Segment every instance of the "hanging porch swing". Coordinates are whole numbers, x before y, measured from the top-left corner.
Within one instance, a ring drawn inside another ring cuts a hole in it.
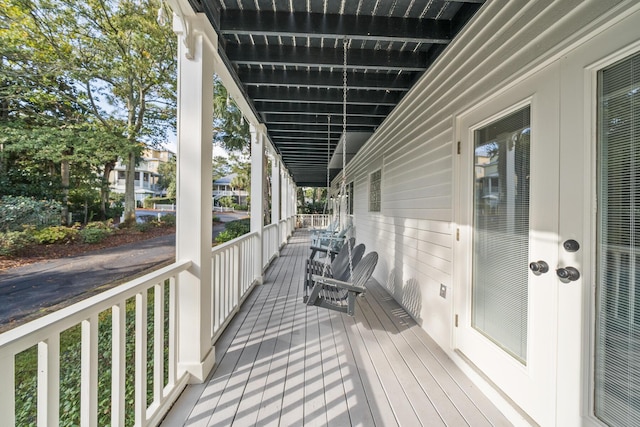
[[[356,297],[365,293],[365,285],[372,275],[377,263],[378,255],[375,251],[363,256],[366,247],[362,244],[355,246],[355,238],[347,239],[346,232],[347,228],[343,222],[343,235],[332,233],[327,238],[327,248],[332,248],[336,242],[344,238],[346,242],[334,258],[330,256],[331,250],[327,250],[323,264],[314,258],[318,251],[318,247],[312,247],[312,255],[306,262],[303,303],[345,313],[351,316],[355,315],[355,307]],[[338,220],[341,214],[340,210],[345,208],[346,186],[347,123],[347,57],[348,41],[346,38],[343,42],[343,93],[342,142],[343,146],[342,155],[342,167],[339,194],[340,203],[333,209],[334,220]],[[325,203],[325,210],[328,204],[330,187],[329,155],[330,151],[330,116],[328,122],[327,196]]]

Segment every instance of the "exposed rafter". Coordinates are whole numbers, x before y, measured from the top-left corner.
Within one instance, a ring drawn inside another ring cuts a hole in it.
[[[342,89],[342,74],[327,70],[295,70],[291,69],[281,70],[240,67],[238,71],[238,76],[245,86],[262,86],[266,85],[277,87],[308,87],[338,89]],[[346,74],[350,89],[402,91],[407,91],[415,81],[415,74],[400,72],[387,73],[355,71],[351,70]]]
[[[294,67],[333,67],[337,69],[342,69],[343,55],[342,48],[327,47],[323,48],[299,46],[255,45],[251,46],[228,43],[225,50],[230,60],[236,64],[242,65],[267,66],[280,66],[284,65]],[[428,52],[395,51],[376,49],[349,49],[347,69],[386,71],[422,72],[430,65],[430,58]]]
[[[276,12],[268,10],[257,11],[253,10],[238,10],[224,9],[221,14],[221,31],[226,34],[235,35],[270,36],[319,37],[331,37],[339,39],[346,38],[352,40],[371,40],[385,42],[401,42],[435,44],[448,44],[451,39],[451,24],[447,21],[431,19],[408,18],[389,16],[347,15],[295,12]]]
[[[250,87],[247,91],[249,95],[255,102],[266,101],[294,102],[307,103],[341,104],[343,95],[341,89],[317,88],[281,87]],[[350,89],[347,99],[349,104],[354,105],[371,105],[396,106],[401,97],[401,93],[381,90],[374,91],[368,90],[358,90]]]

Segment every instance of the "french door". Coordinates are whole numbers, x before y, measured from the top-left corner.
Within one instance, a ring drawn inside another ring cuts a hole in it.
[[[640,39],[639,12],[634,12],[590,38],[570,53],[502,93],[461,114],[455,124],[461,147],[456,166],[458,206],[456,221],[459,232],[456,250],[455,346],[500,389],[540,425],[640,425]]]
[[[466,267],[458,282],[463,294],[459,299],[457,308],[458,324],[455,337],[457,348],[541,425],[553,425],[555,414],[557,292],[558,280],[555,269],[558,264],[559,142],[559,66],[553,65],[508,92],[462,115],[457,125],[461,146],[458,166],[460,207],[458,222],[460,233],[457,256]]]

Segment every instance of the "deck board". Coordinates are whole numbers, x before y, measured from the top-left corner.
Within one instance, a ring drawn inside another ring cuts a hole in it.
[[[439,425],[506,426],[511,424],[456,366],[435,343],[377,283],[372,283],[365,297],[358,299],[356,317],[302,304],[304,261],[309,252],[308,232],[298,231],[264,275],[264,283],[256,287],[216,344],[216,366],[205,384],[189,386],[162,424],[168,426],[277,426],[373,426],[435,426]]]

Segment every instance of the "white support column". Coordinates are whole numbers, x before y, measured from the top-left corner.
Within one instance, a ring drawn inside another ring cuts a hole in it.
[[[250,228],[251,232],[257,232],[259,237],[254,260],[256,264],[256,271],[261,272],[259,277],[255,278],[262,284],[263,241],[264,213],[264,181],[265,167],[264,163],[265,155],[265,151],[264,136],[266,132],[264,125],[250,125],[251,141],[251,191]]]
[[[274,157],[272,164],[272,168],[271,193],[272,197],[271,204],[271,224],[278,224],[281,218],[281,208],[280,204],[281,196],[281,171],[280,162],[278,158]]]
[[[285,177],[285,185],[286,191],[285,206],[287,218],[292,216],[292,199],[293,193],[291,176],[287,175]]]
[[[291,196],[290,200],[291,204],[291,214],[296,216],[297,212],[297,188],[292,179],[291,181]]]
[[[215,363],[215,351],[211,344],[212,307],[211,302],[212,289],[211,248],[212,224],[212,139],[214,54],[217,50],[217,40],[215,34],[204,14],[174,19],[174,30],[179,38],[178,51],[178,119],[177,188],[177,217],[176,256],[178,260],[189,259],[193,263],[189,270],[179,275],[177,288],[179,337],[178,348],[178,376],[187,371],[191,376],[190,383],[203,382]]]

